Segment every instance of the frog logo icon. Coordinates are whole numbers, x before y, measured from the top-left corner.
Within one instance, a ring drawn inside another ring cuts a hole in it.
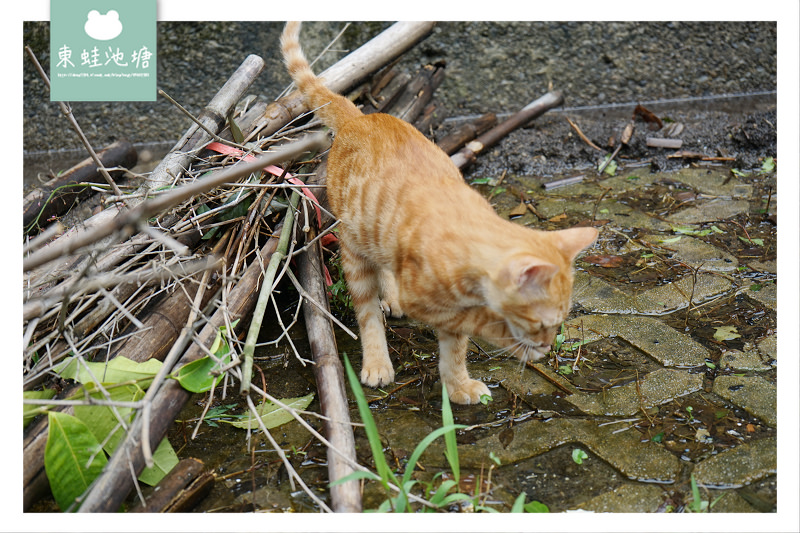
[[[101,15],[97,10],[92,10],[88,13],[84,28],[86,34],[90,37],[96,40],[107,41],[115,38],[121,34],[123,27],[117,11],[113,10],[109,10],[105,15]]]

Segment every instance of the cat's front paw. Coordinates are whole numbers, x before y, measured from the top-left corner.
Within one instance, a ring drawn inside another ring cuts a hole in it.
[[[391,300],[381,299],[380,304],[381,309],[387,317],[401,318],[404,314],[404,313],[397,300]]]
[[[387,385],[393,382],[395,377],[394,369],[391,364],[381,361],[369,363],[365,361],[361,371],[361,383],[372,388],[376,388]]]
[[[470,379],[456,384],[447,384],[447,390],[451,401],[460,404],[472,404],[479,403],[482,395],[492,396],[487,386],[483,382],[476,380]]]

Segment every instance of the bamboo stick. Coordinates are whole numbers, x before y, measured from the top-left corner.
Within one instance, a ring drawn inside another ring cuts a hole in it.
[[[368,76],[407,51],[428,35],[436,24],[432,22],[415,22],[403,21],[396,23],[374,38],[320,74],[324,84],[334,92],[341,94],[365,80]],[[268,105],[263,118],[256,130],[264,137],[271,135],[288,122],[308,110],[303,97],[297,90]]]
[[[91,194],[91,189],[88,185],[78,186],[79,184],[97,181],[100,176],[99,168],[93,159],[89,157],[49,181],[42,186],[30,192],[23,200],[23,227],[30,231],[37,227],[44,227],[51,217],[60,215],[67,211],[75,202]],[[99,160],[105,168],[118,167],[131,168],[135,166],[138,158],[136,150],[128,140],[123,139],[116,141],[97,153]],[[113,179],[117,179],[124,173],[124,169],[109,172]]]
[[[525,107],[517,113],[471,142],[464,148],[451,156],[451,160],[455,163],[458,168],[463,168],[473,161],[478,154],[495,144],[515,129],[542,115],[549,110],[562,105],[564,100],[562,94],[556,91],[547,93]]]
[[[474,120],[463,124],[441,139],[436,144],[450,156],[466,144],[496,125],[497,119],[495,113],[487,113]]]
[[[179,203],[190,198],[213,189],[225,183],[231,182],[267,166],[280,163],[303,153],[316,150],[325,145],[326,137],[321,134],[309,136],[298,142],[291,143],[249,162],[244,162],[214,173],[207,177],[171,190],[164,194],[147,200],[130,209],[123,211],[104,225],[74,234],[69,240],[40,249],[23,260],[23,270],[28,271],[64,255],[68,255],[113,233],[118,232],[130,234],[138,224]]]
[[[346,394],[343,367],[340,360],[331,321],[315,306],[304,300],[303,305],[304,316],[313,358],[315,364],[313,368],[320,400],[322,413],[325,417],[326,434],[333,447],[345,453],[352,461],[356,461],[355,445]],[[316,242],[298,258],[299,278],[304,289],[312,298],[326,307],[328,302],[322,270],[323,266],[320,244]],[[361,512],[362,508],[359,483],[355,480],[330,487],[332,507],[335,512]],[[354,468],[336,453],[330,447],[327,452],[329,481],[333,482],[353,472]],[[306,241],[313,241],[315,230],[311,229],[307,234]]]
[[[242,352],[242,379],[240,383],[240,394],[245,395],[249,393],[251,384],[254,350],[269,301],[277,271],[281,261],[286,258],[289,245],[289,240],[293,232],[295,219],[295,211],[299,202],[300,195],[296,191],[291,194],[290,204],[284,217],[283,226],[276,249],[269,261],[250,325],[247,334],[244,348]]]
[[[189,512],[204,498],[210,493],[213,488],[215,480],[213,474],[205,470],[205,465],[199,460],[195,458],[188,458],[182,460],[167,474],[147,500],[145,505],[140,505],[133,508],[128,512]]]

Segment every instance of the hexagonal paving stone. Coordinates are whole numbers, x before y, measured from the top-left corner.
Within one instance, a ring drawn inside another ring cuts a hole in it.
[[[754,482],[776,472],[777,468],[777,443],[776,438],[771,437],[745,443],[720,453],[698,464],[694,470],[695,478],[698,484],[712,488],[737,488]]]
[[[709,354],[708,350],[687,335],[682,334],[659,320],[650,317],[617,315],[589,315],[566,321],[568,337],[577,337],[587,341],[592,341],[604,337],[615,336],[621,338],[644,352],[665,366],[680,367],[694,367],[703,365]]]
[[[694,276],[685,276],[678,280],[641,292],[629,291],[617,288],[584,272],[576,272],[573,301],[591,312],[606,313],[632,313],[656,316],[667,314],[687,307],[690,296],[693,304],[697,305],[727,292],[733,286],[729,280],[709,272],[700,272],[695,281]]]
[[[772,427],[777,427],[777,387],[773,384],[758,376],[732,376],[718,376],[714,381],[712,392],[725,399],[734,403],[765,422]]]
[[[685,224],[697,224],[707,222],[713,222],[730,218],[749,211],[749,202],[746,200],[734,200],[728,199],[716,198],[703,202],[696,202],[700,205],[686,208],[669,216],[669,220],[676,223]]]
[[[658,486],[626,483],[613,490],[595,497],[577,506],[578,509],[599,512],[610,512],[614,513],[627,512],[655,512],[665,499],[665,492]]]
[[[662,235],[646,235],[642,239],[665,249],[674,251],[682,261],[691,267],[709,271],[718,271],[722,272],[736,270],[739,261],[732,255],[699,239],[686,235],[681,235],[679,240],[666,244],[661,242],[666,238]]]
[[[761,286],[760,290],[757,291],[749,290],[745,292],[747,296],[763,304],[773,310],[777,310],[777,286],[773,283],[766,283]]]
[[[667,369],[659,369],[642,377],[636,382],[621,386],[615,387],[601,393],[576,393],[564,399],[573,404],[587,414],[606,416],[632,416],[644,409],[663,404],[701,389],[703,382],[703,374],[693,374],[686,371]]]
[[[459,450],[459,456],[462,466],[477,468],[486,463],[490,449],[503,464],[510,464],[538,455],[561,445],[572,442],[579,442],[631,480],[661,483],[673,483],[677,478],[681,469],[680,460],[659,445],[650,441],[642,442],[641,435],[635,430],[619,431],[616,425],[598,426],[595,421],[579,419],[551,419],[546,421],[532,420],[513,427],[513,439],[501,443],[499,433],[478,440],[474,445]],[[437,464],[444,466],[441,445],[436,447],[432,445],[425,454],[427,464]]]

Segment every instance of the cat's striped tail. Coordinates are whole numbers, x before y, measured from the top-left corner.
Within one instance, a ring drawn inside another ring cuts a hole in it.
[[[313,73],[300,45],[299,38],[301,22],[287,22],[281,37],[281,48],[285,64],[294,82],[303,95],[309,108],[329,127],[336,132],[347,122],[362,115],[361,111],[348,99],[329,90],[317,76]]]

